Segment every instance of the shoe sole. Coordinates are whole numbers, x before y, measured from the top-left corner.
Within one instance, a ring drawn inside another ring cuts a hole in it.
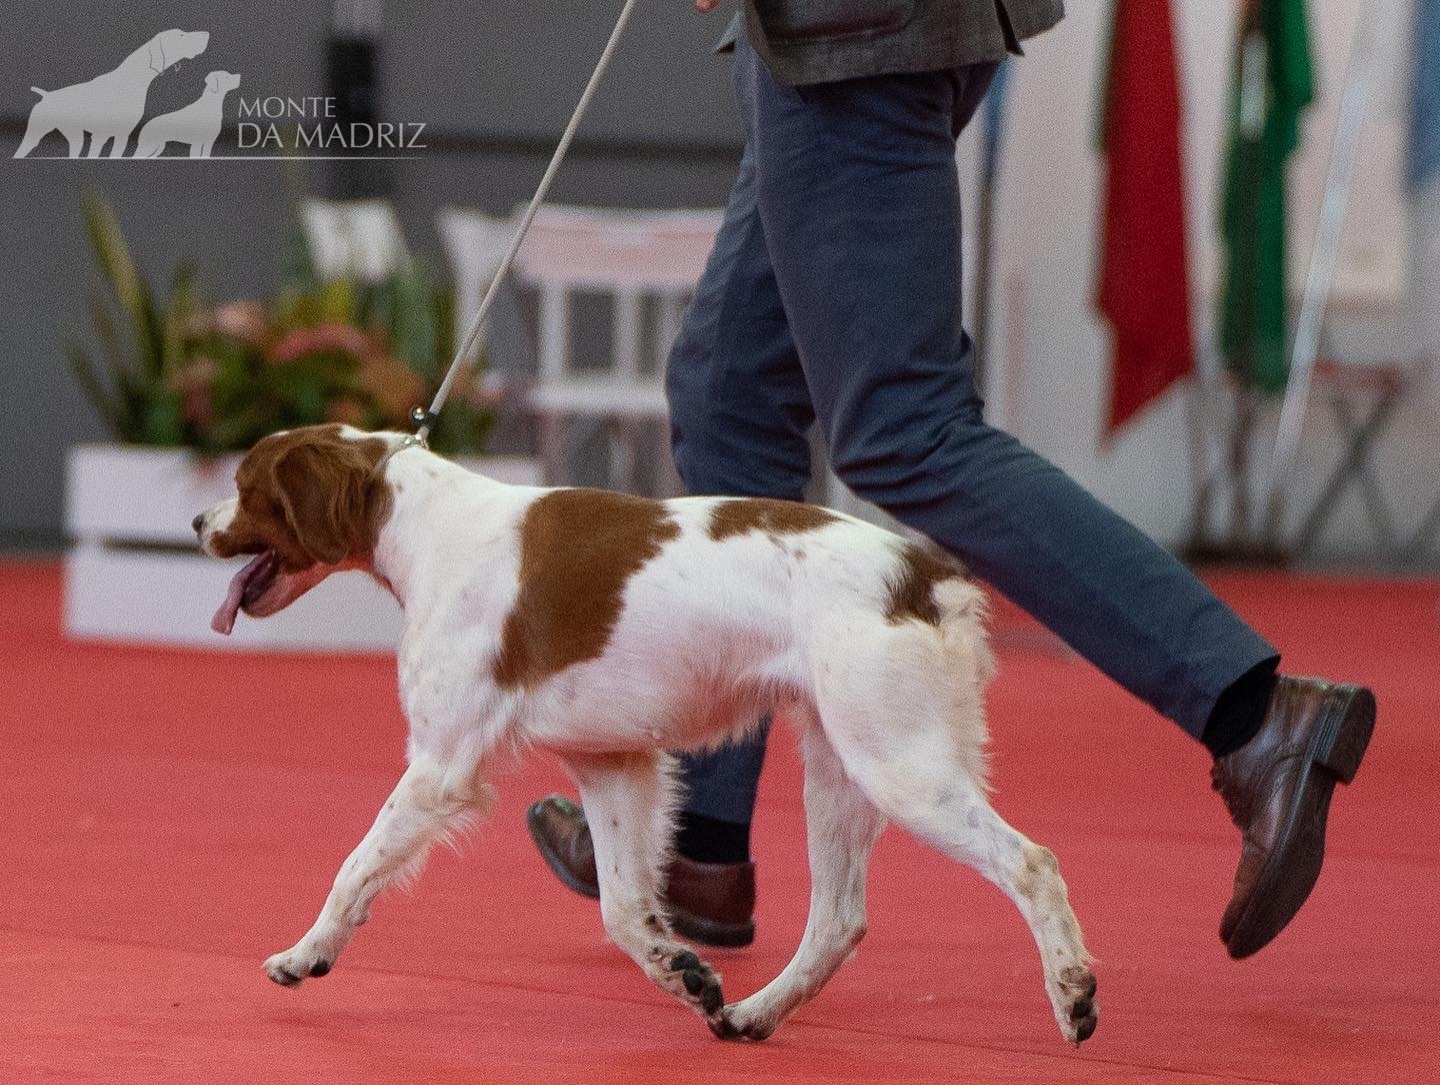
[[[726,948],[742,948],[754,942],[755,925],[752,919],[743,923],[728,923],[699,916],[668,905],[667,912],[673,930],[685,938],[710,946]],[[547,800],[540,800],[527,809],[526,824],[537,850],[551,871],[563,885],[579,895],[598,900],[600,895],[597,885],[592,885],[579,879],[552,849],[542,829],[541,810]]]
[[[728,923],[705,918],[676,908],[672,905],[666,907],[672,929],[683,937],[709,946],[725,948],[740,948],[750,945],[755,939],[755,925],[753,919],[742,923]]]
[[[1315,886],[1323,863],[1328,813],[1336,782],[1348,784],[1353,780],[1369,744],[1376,719],[1376,704],[1372,691],[1358,687],[1338,687],[1307,752],[1308,763],[1275,848],[1267,860],[1248,903],[1226,941],[1228,952],[1236,960],[1253,955],[1273,940],[1299,911]]]
[[[598,885],[592,885],[578,879],[553,851],[542,830],[541,819],[541,810],[547,800],[541,800],[528,808],[526,816],[527,827],[537,850],[555,876],[568,888],[580,895],[593,899],[599,899]]]

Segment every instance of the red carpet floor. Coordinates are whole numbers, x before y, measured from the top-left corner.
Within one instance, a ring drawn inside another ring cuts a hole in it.
[[[1079,1053],[1060,1043],[1042,990],[1034,948],[1020,919],[995,889],[893,831],[881,843],[871,885],[871,936],[826,991],[764,1045],[723,1044],[652,988],[604,938],[595,905],[561,890],[530,848],[521,817],[526,802],[563,782],[552,763],[537,762],[504,783],[498,816],[455,853],[438,851],[415,891],[387,896],[330,977],[287,992],[266,981],[259,962],[307,929],[339,863],[364,832],[402,767],[403,731],[387,660],[250,657],[67,644],[58,631],[61,582],[55,566],[0,565],[0,671],[6,692],[0,756],[0,1081],[200,1082],[909,1081],[1088,1083],[1440,1082],[1437,969],[1440,584],[1241,575],[1217,577],[1217,588],[1287,652],[1290,669],[1369,680],[1380,695],[1381,723],[1359,779],[1334,806],[1326,871],[1308,907],[1275,945],[1245,964],[1229,962],[1215,933],[1238,851],[1198,747],[1091,671],[1004,620],[1007,651],[991,697],[998,809],[1058,854],[1100,975],[1100,1031]],[[787,961],[803,927],[807,890],[796,756],[789,736],[777,736],[763,788],[759,826],[760,938],[751,950],[711,954],[732,999],[761,985]]]

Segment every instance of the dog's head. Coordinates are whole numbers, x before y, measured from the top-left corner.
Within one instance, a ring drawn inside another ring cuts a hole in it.
[[[219,503],[195,518],[194,525],[204,552],[219,558],[255,555],[235,577],[211,627],[228,635],[240,610],[255,618],[277,613],[338,569],[369,567],[378,534],[389,512],[390,492],[380,475],[380,464],[402,438],[397,434],[367,434],[349,427],[327,425],[282,432],[262,439],[243,459],[236,473],[238,496]]]
[[[241,80],[241,75],[221,70],[217,70],[209,73],[206,78],[206,94],[218,94],[222,97],[230,91],[239,87]]]
[[[208,46],[209,34],[204,31],[187,32],[179,29],[171,29],[156,34],[146,46],[149,66],[157,75],[182,60],[194,58],[202,54]]]

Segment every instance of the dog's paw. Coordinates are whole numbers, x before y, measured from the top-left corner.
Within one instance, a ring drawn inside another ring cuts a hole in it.
[[[665,984],[677,995],[709,1020],[723,1008],[724,1002],[720,978],[711,968],[692,951],[682,950],[665,962],[666,977]]]
[[[1095,1001],[1097,981],[1088,968],[1077,965],[1062,969],[1057,984],[1056,1012],[1063,1037],[1078,1047],[1093,1035],[1098,1021],[1098,1007]]]
[[[263,963],[268,976],[273,982],[286,987],[296,987],[307,977],[319,978],[327,975],[333,965],[333,960],[297,945],[289,950],[273,955]]]
[[[739,1040],[762,1041],[768,1038],[775,1030],[777,1023],[769,1017],[748,1010],[745,1001],[721,1008],[717,1013],[707,1017],[707,1023],[715,1036],[723,1040]]]

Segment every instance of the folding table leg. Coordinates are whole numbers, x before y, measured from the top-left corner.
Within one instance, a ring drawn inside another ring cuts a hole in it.
[[[1437,499],[1405,549],[1401,559],[1407,564],[1418,563],[1440,533],[1440,499]]]
[[[1383,547],[1392,554],[1399,551],[1399,541],[1383,499],[1370,471],[1369,456],[1374,443],[1389,423],[1399,400],[1399,389],[1390,389],[1382,394],[1363,422],[1357,422],[1346,400],[1340,396],[1332,398],[1332,408],[1342,431],[1350,442],[1347,452],[1301,527],[1295,545],[1296,553],[1302,553],[1310,548],[1352,480],[1358,485]]]
[[[1373,524],[1384,548],[1391,553],[1399,550],[1399,539],[1378,483],[1370,469],[1369,454],[1390,416],[1398,397],[1387,392],[1365,423],[1357,426],[1348,406],[1342,400],[1336,403],[1337,416],[1343,414],[1355,441],[1362,445],[1357,458],[1355,474],[1362,496],[1371,515]]]

